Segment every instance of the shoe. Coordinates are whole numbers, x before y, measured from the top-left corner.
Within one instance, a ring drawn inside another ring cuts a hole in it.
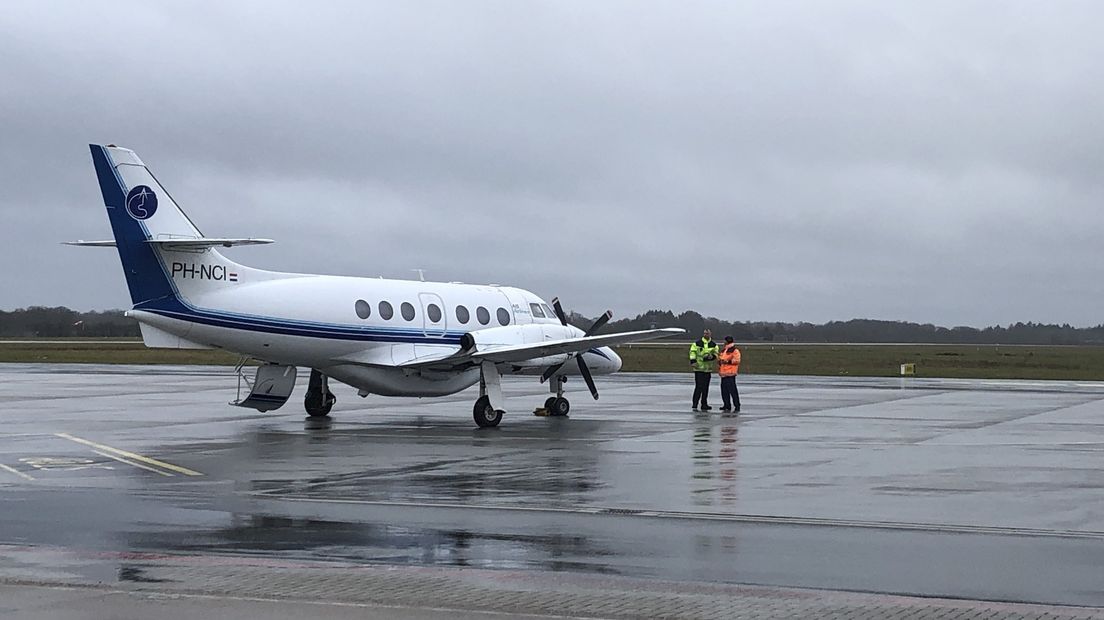
[[[693,412],[698,412],[699,410],[700,409],[696,406],[695,405],[692,409]]]
[[[703,405],[701,408],[702,411],[709,411],[713,409],[713,408],[707,405]]]
[[[724,413],[730,412],[733,410],[729,407],[723,407],[719,410],[722,412],[726,412]]]

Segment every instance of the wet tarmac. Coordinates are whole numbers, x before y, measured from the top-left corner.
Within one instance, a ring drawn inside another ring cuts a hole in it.
[[[548,395],[532,379],[505,383],[510,411],[497,429],[477,429],[471,419],[472,392],[441,399],[362,399],[341,386],[331,420],[304,419],[297,398],[283,409],[265,414],[229,407],[237,381],[227,368],[0,365],[4,428],[0,432],[0,550],[9,549],[0,578],[123,583],[153,579],[119,559],[150,554],[210,558],[251,557],[283,562],[335,562],[341,565],[476,570],[803,588],[1104,607],[1104,383],[741,376],[742,413],[738,417],[692,414],[685,376],[633,374],[600,379],[601,401],[573,391],[570,419],[535,417],[529,412]]]

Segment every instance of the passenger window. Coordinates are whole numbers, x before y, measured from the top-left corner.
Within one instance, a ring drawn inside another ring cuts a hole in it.
[[[531,311],[533,316],[537,318],[545,318],[545,314],[542,309],[540,305],[535,303],[530,304]]]
[[[369,304],[365,300],[359,299],[355,303],[355,311],[358,317],[362,319],[368,319],[371,315],[371,308]]]
[[[379,304],[379,311],[380,317],[386,320],[390,320],[393,316],[393,307],[389,302],[385,301],[381,301]]]
[[[510,313],[504,308],[499,308],[497,311],[497,318],[499,323],[504,326],[508,325],[510,321]]]
[[[428,317],[432,323],[437,323],[441,321],[442,315],[441,309],[435,304],[429,304],[426,309]]]
[[[478,322],[483,325],[487,325],[489,323],[490,319],[489,311],[485,307],[479,306],[477,309],[476,314]]]
[[[456,306],[456,317],[460,324],[467,324],[470,319],[470,315],[468,309],[463,306]]]
[[[413,306],[408,302],[403,302],[400,307],[401,313],[403,318],[407,321],[412,321],[415,316],[415,310]]]

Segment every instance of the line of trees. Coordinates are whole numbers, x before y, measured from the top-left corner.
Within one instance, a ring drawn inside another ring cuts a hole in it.
[[[63,307],[34,307],[0,312],[0,337],[8,338],[59,337],[139,337],[140,333],[137,323],[132,319],[125,317],[122,310],[80,312]]]
[[[706,317],[694,311],[687,311],[677,315],[668,310],[651,310],[635,317],[611,321],[602,332],[628,331],[664,327],[682,327],[692,337],[698,337],[705,328],[711,329],[716,339],[730,334],[738,342],[880,343],[999,344],[1072,345],[1104,345],[1104,324],[1086,328],[1030,322],[980,328],[960,326],[951,328],[900,321],[861,319],[834,321],[823,324],[802,323],[725,321],[714,317]],[[589,326],[593,321],[573,314],[573,322],[582,327]]]
[[[727,321],[690,311],[676,314],[668,310],[651,310],[635,317],[611,321],[601,332],[628,331],[664,327],[680,327],[688,331],[689,336],[697,337],[705,327],[711,329],[717,339],[730,334],[739,342],[884,343],[998,344],[1074,345],[1104,345],[1104,325],[1086,328],[1029,322],[981,328],[965,327],[950,328],[909,322],[862,319],[829,322],[824,324],[800,323]],[[30,307],[11,311],[0,311],[0,338],[67,337],[139,337],[137,322],[124,316],[123,310],[80,312],[63,307]],[[585,330],[594,320],[571,312],[570,321]]]

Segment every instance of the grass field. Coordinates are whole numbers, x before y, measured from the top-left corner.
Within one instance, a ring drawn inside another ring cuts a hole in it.
[[[810,345],[794,344],[776,345],[755,343],[740,346],[742,354],[741,374],[784,374],[851,376],[899,376],[901,363],[916,363],[916,375],[920,377],[1034,379],[1104,380],[1104,347],[964,345]],[[617,348],[627,371],[689,371],[687,346],[641,344]]]
[[[104,339],[74,339],[60,341],[48,339],[13,342],[0,342],[0,362],[78,363],[147,364],[201,364],[236,365],[238,356],[219,350],[185,350],[147,349],[140,340]]]
[[[847,376],[898,376],[901,363],[915,363],[918,377],[1033,379],[1104,380],[1104,347],[1088,347],[967,345],[777,345],[756,343],[741,346],[743,357],[740,374],[824,375]],[[222,351],[146,349],[139,340],[74,340],[67,341],[0,342],[0,362],[171,364],[200,364],[235,365],[238,356]],[[687,346],[646,343],[616,348],[624,360],[624,371],[688,372]]]

